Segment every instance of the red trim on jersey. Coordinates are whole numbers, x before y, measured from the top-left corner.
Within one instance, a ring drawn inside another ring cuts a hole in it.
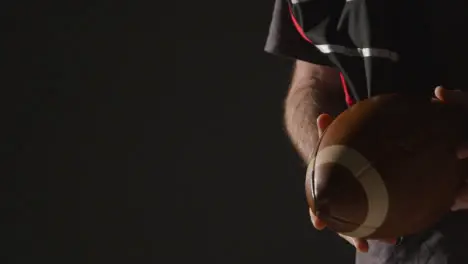
[[[344,75],[340,71],[340,77],[342,85],[344,91],[345,97],[346,102],[348,105],[349,106],[353,105],[354,102],[349,93],[349,92]]]
[[[307,37],[305,33],[301,27],[293,14],[291,6],[289,5],[290,16],[291,16],[292,21],[300,35],[307,41],[312,44],[314,43]]]
[[[302,37],[303,38],[310,43],[313,44],[313,42],[308,38],[300,25],[293,14],[292,9],[290,5],[288,5],[291,18],[294,25],[299,33]],[[342,86],[345,96],[346,103],[350,106],[353,104],[353,101],[349,93],[345,78],[344,79],[344,75],[340,72],[340,77]]]

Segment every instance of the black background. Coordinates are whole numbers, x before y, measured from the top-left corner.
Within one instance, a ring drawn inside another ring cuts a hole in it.
[[[292,61],[266,54],[263,50],[274,1],[187,2],[161,3],[94,1],[71,3],[49,2],[31,3],[2,3],[6,26],[2,93],[3,151],[8,155],[4,179],[12,179],[4,199],[8,213],[6,227],[15,232],[4,251],[8,257],[1,263],[28,263],[44,261],[51,263],[155,263],[165,253],[170,253],[172,259],[183,257],[207,263],[352,263],[353,252],[350,246],[329,231],[317,232],[311,227],[304,198],[304,166],[290,145],[282,124],[283,102],[290,78]]]

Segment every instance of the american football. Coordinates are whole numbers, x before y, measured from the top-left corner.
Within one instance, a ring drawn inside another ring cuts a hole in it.
[[[462,111],[454,106],[437,101],[420,99],[405,95],[393,94],[386,94],[373,97],[359,102],[340,114],[327,128],[319,140],[313,159],[309,163],[306,178],[306,195],[311,210],[332,230],[351,237],[374,239],[398,237],[419,232],[434,225],[449,211],[457,193],[468,174],[466,170],[466,162],[456,159],[456,147],[467,135],[466,125],[459,122]]]

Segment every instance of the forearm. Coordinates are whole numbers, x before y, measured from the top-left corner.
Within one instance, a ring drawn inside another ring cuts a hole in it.
[[[296,71],[285,104],[285,123],[286,129],[290,138],[303,160],[308,164],[318,139],[318,133],[316,121],[317,117],[322,113],[326,113],[332,116],[336,116],[346,109],[343,92],[339,86],[339,79],[327,78],[320,74],[315,74],[311,76],[301,76],[301,72]]]

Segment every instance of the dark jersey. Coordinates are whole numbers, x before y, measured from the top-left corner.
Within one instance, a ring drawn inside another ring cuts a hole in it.
[[[451,89],[466,89],[464,67],[466,63],[468,40],[464,33],[468,23],[468,2],[459,0],[433,0],[425,1],[381,0],[375,1],[353,0],[276,0],[266,51],[323,65],[333,66],[340,70],[346,82],[347,89],[345,90],[354,101],[385,92],[399,92],[416,93],[431,97],[434,86],[443,85]]]
[[[430,98],[436,85],[442,85],[450,89],[468,90],[467,77],[468,39],[465,34],[468,23],[468,2],[460,0],[428,0],[424,1],[382,0],[367,1],[363,0],[276,0],[270,31],[265,50],[272,53],[317,64],[334,67],[340,71],[343,83],[343,90],[350,104],[368,97],[388,92],[411,93]],[[394,263],[405,264],[427,263],[434,264],[468,264],[468,211],[450,214],[434,227],[420,234],[405,237],[400,245],[394,246],[378,242],[371,241],[370,252],[366,254],[357,254],[357,263],[376,264]]]

